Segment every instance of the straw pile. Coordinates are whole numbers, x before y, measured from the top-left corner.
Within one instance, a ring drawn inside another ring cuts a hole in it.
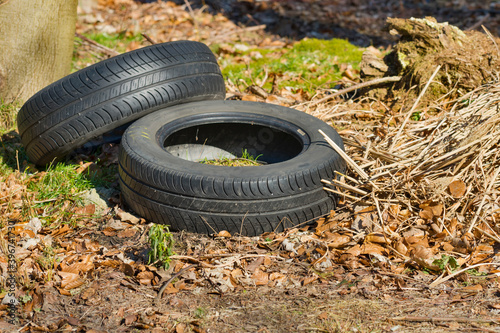
[[[356,239],[364,239],[363,244],[376,243],[390,250],[390,255],[431,270],[441,271],[443,267],[437,260],[445,255],[458,259],[458,266],[477,267],[484,273],[494,273],[495,262],[500,262],[494,255],[492,245],[500,242],[500,229],[496,224],[500,217],[499,188],[500,161],[499,157],[500,121],[499,105],[500,101],[500,82],[491,82],[452,100],[443,97],[427,106],[419,108],[419,97],[410,110],[394,116],[385,123],[385,130],[380,130],[382,113],[371,110],[353,110],[352,104],[343,108],[342,104],[319,107],[312,113],[324,119],[332,119],[335,127],[351,114],[351,119],[364,117],[369,119],[358,131],[340,130],[347,148],[346,159],[350,168],[346,175],[339,175],[339,179],[324,179],[325,189],[339,194],[342,199],[338,211],[325,222],[330,232],[356,232]],[[423,111],[424,120],[410,120],[411,115]],[[439,70],[439,65],[419,96],[423,96],[430,83]],[[454,275],[448,270],[450,278]]]

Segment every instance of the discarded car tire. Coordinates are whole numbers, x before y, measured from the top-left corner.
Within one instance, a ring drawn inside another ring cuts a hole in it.
[[[156,223],[169,224],[172,229],[211,234],[224,230],[250,236],[272,231],[281,231],[286,228],[310,221],[328,213],[335,208],[336,199],[331,193],[324,190],[320,179],[336,178],[335,171],[344,172],[346,163],[329,145],[318,131],[322,130],[343,149],[343,143],[337,132],[327,124],[314,117],[299,111],[271,104],[234,101],[209,101],[179,105],[158,111],[136,121],[127,130],[122,138],[119,161],[119,179],[123,199],[136,213]],[[245,149],[267,165],[237,167],[209,165],[196,162],[217,151],[237,157]],[[189,151],[196,147],[196,159]],[[199,146],[206,147],[207,154],[203,153]]]
[[[215,57],[208,47],[202,43],[190,41],[179,41],[148,46],[107,59],[62,78],[38,92],[25,103],[18,114],[18,127],[22,142],[31,161],[39,165],[44,165],[60,158],[91,139],[130,122],[162,107],[189,102],[214,99],[224,99],[225,95],[224,81]]]

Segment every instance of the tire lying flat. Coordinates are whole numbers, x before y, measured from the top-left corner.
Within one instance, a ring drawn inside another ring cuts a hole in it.
[[[134,211],[151,221],[170,225],[172,229],[211,234],[224,230],[249,236],[271,231],[278,231],[316,218],[329,213],[336,206],[336,198],[323,189],[321,180],[335,177],[334,171],[345,172],[345,162],[328,144],[317,130],[321,129],[343,149],[343,142],[335,130],[320,120],[302,112],[272,104],[232,101],[207,101],[180,105],[163,109],[138,120],[128,128],[123,137],[120,150],[119,169],[120,182],[123,198]],[[236,167],[210,165],[194,162],[219,151],[226,152],[230,156],[239,156],[244,149],[267,165]],[[206,147],[207,154],[200,153],[200,144]],[[190,149],[201,155],[194,158]]]
[[[44,165],[60,158],[91,139],[166,106],[203,100],[225,99],[225,84],[215,57],[208,47],[201,43],[189,41],[179,41],[153,45],[116,56],[93,65],[67,76],[39,91],[26,102],[19,112],[17,121],[21,140],[31,161],[39,165]]]

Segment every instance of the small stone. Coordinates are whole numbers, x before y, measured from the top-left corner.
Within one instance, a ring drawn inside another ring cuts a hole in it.
[[[90,204],[94,204],[95,206],[95,213],[98,214],[102,213],[102,212],[108,208],[108,204],[106,200],[104,200],[102,196],[99,194],[95,188],[83,192],[81,195],[81,199],[83,200],[83,205],[85,206]]]

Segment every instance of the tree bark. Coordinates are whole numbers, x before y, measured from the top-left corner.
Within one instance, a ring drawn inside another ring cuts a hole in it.
[[[71,66],[78,0],[0,0],[0,99],[7,103],[16,100],[24,101],[44,87],[69,73]]]

